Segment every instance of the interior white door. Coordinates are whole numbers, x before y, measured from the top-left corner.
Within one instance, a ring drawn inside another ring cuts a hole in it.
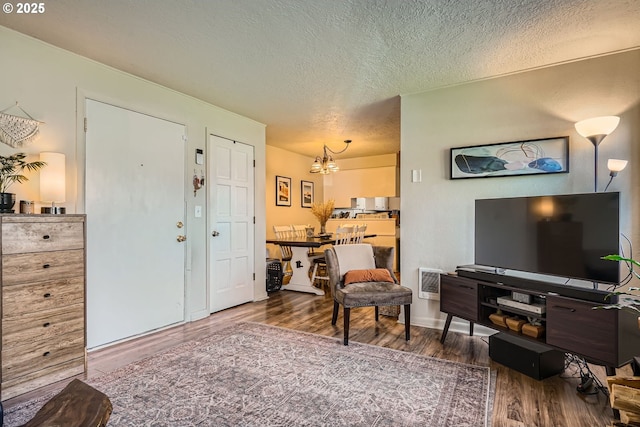
[[[212,185],[209,185],[208,202],[209,227],[211,231],[209,249],[209,285],[210,311],[215,312],[253,300],[254,284],[254,155],[252,146],[211,135],[208,142],[208,163],[209,175],[212,179]]]
[[[185,270],[185,243],[178,242],[177,236],[185,234],[185,228],[178,228],[178,222],[184,222],[185,204],[184,183],[185,127],[178,124],[100,102],[87,99],[86,164],[87,262],[87,347],[92,348],[137,335],[184,320]]]

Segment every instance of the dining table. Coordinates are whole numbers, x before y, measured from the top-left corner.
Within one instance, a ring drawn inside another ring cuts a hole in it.
[[[310,248],[319,248],[325,245],[331,245],[335,244],[335,239],[330,235],[315,235],[310,237],[290,238],[285,238],[281,239],[275,238],[266,240],[266,243],[292,247],[291,248],[292,257],[290,261],[292,272],[291,278],[286,285],[282,285],[281,289],[301,292],[312,293],[318,295],[325,295],[323,290],[314,286],[310,279],[309,274],[312,258],[310,258],[308,253]],[[376,237],[376,234],[365,234],[363,238],[369,238]],[[318,256],[323,256],[319,252]]]

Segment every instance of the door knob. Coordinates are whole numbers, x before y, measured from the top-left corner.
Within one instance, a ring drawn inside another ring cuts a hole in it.
[[[220,236],[219,235],[220,233],[216,231],[214,231],[210,234],[214,237]]]
[[[177,241],[179,242],[183,242],[187,240],[186,236],[182,235],[178,235],[177,237]]]

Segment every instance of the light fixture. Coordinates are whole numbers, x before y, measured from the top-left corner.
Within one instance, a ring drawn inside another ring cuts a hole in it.
[[[39,159],[47,164],[40,172],[40,198],[41,202],[46,202],[51,203],[51,206],[45,206],[41,207],[41,213],[52,214],[62,214],[66,213],[66,208],[55,206],[55,203],[65,202],[66,195],[65,191],[66,187],[66,182],[65,155],[60,153],[46,152],[42,152]]]
[[[628,162],[627,160],[613,159],[608,159],[607,166],[610,171],[610,179],[605,188],[603,192],[606,192],[609,186],[618,173],[624,169],[627,166]]]
[[[594,192],[597,192],[598,146],[603,139],[615,130],[619,123],[620,118],[616,116],[601,116],[580,121],[575,124],[575,128],[580,135],[591,141],[595,148],[594,157]]]
[[[323,157],[317,156],[311,166],[310,173],[328,174],[332,172],[337,172],[339,169],[332,156],[327,153],[338,154],[342,153],[346,151],[352,141],[350,140],[346,140],[343,142],[347,145],[340,151],[333,151],[325,144],[323,148]]]

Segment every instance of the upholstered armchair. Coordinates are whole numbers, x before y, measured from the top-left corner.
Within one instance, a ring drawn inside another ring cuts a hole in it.
[[[325,257],[327,265],[330,287],[334,303],[332,319],[332,325],[336,324],[338,315],[339,305],[343,305],[344,328],[344,345],[348,345],[350,309],[356,307],[375,306],[375,321],[379,321],[379,306],[404,305],[405,339],[410,341],[410,305],[412,301],[412,290],[399,284],[393,270],[394,248],[372,246],[368,244],[354,244],[352,245],[338,245],[325,250]]]

